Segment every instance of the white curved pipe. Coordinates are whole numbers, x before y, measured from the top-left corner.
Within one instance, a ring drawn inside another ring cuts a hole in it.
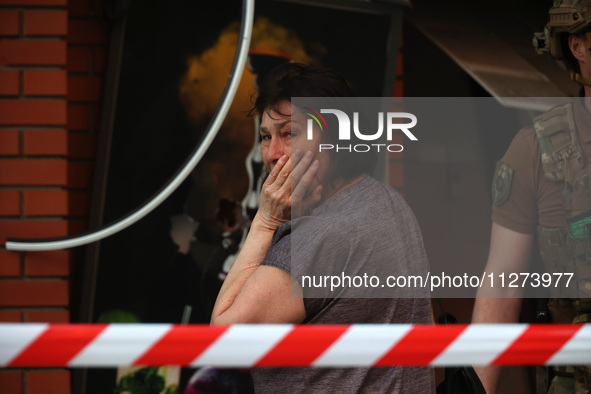
[[[115,223],[90,233],[66,239],[43,241],[15,241],[7,240],[5,249],[15,251],[41,251],[65,249],[85,245],[106,238],[132,225],[147,215],[159,205],[176,190],[179,185],[189,176],[201,159],[213,141],[226,116],[234,98],[246,64],[252,31],[254,15],[254,0],[245,0],[241,44],[238,51],[235,69],[226,95],[218,113],[205,137],[199,147],[184,167],[169,184],[152,199],[135,212]]]

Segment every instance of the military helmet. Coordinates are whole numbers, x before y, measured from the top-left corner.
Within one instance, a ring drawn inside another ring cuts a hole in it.
[[[543,32],[534,34],[533,43],[537,53],[548,53],[562,65],[569,69],[575,69],[576,63],[569,52],[567,39],[569,34],[581,34],[587,32],[591,26],[591,0],[555,0],[553,5],[549,11],[549,20]]]

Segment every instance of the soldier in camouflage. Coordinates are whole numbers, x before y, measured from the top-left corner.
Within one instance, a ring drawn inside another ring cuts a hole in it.
[[[522,130],[517,134],[507,152],[497,165],[492,186],[493,208],[490,252],[485,270],[489,272],[498,271],[527,272],[532,246],[537,244],[547,272],[576,272],[577,298],[570,298],[558,288],[554,289],[548,307],[554,323],[583,323],[591,321],[591,190],[590,186],[591,168],[591,100],[580,99],[571,104],[556,107],[536,118],[533,126]],[[549,21],[544,32],[534,35],[534,46],[538,53],[548,53],[569,71],[572,79],[580,83],[585,97],[591,97],[591,0],[555,0],[549,12]],[[517,321],[521,305],[521,298],[489,298],[479,297],[474,304],[473,323],[508,323]],[[591,366],[555,367],[548,393],[591,393]],[[475,368],[488,394],[495,392],[500,371],[498,367]]]

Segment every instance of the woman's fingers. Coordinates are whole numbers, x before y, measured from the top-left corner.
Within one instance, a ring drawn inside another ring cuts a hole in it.
[[[281,173],[281,170],[285,167],[290,168],[290,166],[285,166],[285,164],[289,161],[289,157],[287,155],[283,155],[277,162],[273,168],[271,170],[265,182],[265,183],[269,185],[274,183],[277,179]]]
[[[292,179],[293,189],[291,193],[292,195],[292,204],[301,204],[310,186],[314,180],[319,166],[319,162],[320,161],[316,160],[311,164],[308,163],[312,160],[311,153],[309,157],[300,161],[301,167],[305,166],[307,168],[301,168],[297,169],[303,173],[300,178],[297,182]]]
[[[275,229],[281,224],[290,219],[291,215],[290,195],[291,173],[291,160],[287,155],[283,155],[272,168],[262,188],[259,201],[259,209],[257,215],[263,223],[271,229]]]
[[[262,190],[263,198],[267,196],[271,198],[279,192],[285,193],[282,189],[290,187],[291,159],[287,155],[283,155],[271,170],[270,174],[265,181]]]
[[[299,149],[293,151],[291,156],[277,176],[275,183],[278,187],[277,191],[282,196],[288,196],[289,199],[293,200],[293,194],[292,187],[295,188],[299,183],[302,177],[307,170],[312,160],[312,152],[304,152]]]
[[[291,160],[292,172],[292,185],[296,186],[307,170],[313,160],[313,156],[312,152],[308,151],[304,152],[298,148],[292,156]]]
[[[299,149],[293,151],[291,157],[282,156],[272,169],[263,187],[260,199],[260,215],[270,222],[278,223],[290,220],[292,210],[298,215],[321,200],[322,185],[315,184],[317,178],[316,176],[319,166],[318,160],[314,160],[314,155],[309,151],[305,152]]]

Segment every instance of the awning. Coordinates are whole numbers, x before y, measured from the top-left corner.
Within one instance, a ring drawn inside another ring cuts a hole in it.
[[[547,55],[536,55],[531,42],[534,29],[541,30],[542,26],[536,26],[521,16],[508,14],[491,16],[485,12],[459,10],[448,7],[430,7],[421,9],[417,7],[406,12],[406,19],[445,53],[488,92],[506,106],[523,108],[523,99],[518,103],[510,98],[517,97],[535,97],[539,98],[577,96],[580,88],[578,84],[570,80],[567,72],[559,67],[557,63]],[[548,100],[532,100],[531,106],[525,109],[540,110],[548,109]],[[406,48],[407,52],[413,48]]]

